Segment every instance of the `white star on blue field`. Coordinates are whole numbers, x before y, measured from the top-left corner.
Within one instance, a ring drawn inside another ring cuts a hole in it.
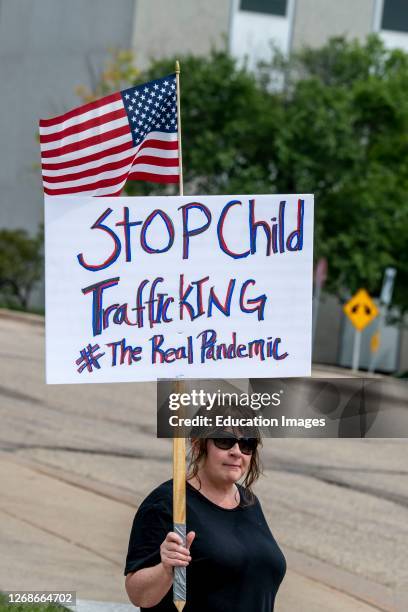
[[[148,133],[154,131],[159,131],[167,133],[177,133],[177,109],[176,86],[176,78],[175,74],[139,86],[123,90],[121,93],[128,119],[133,139],[133,146],[140,144]]]

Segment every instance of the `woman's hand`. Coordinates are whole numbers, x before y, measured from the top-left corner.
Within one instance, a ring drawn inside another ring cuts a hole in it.
[[[173,581],[173,568],[179,566],[187,566],[191,560],[189,549],[195,537],[195,532],[191,531],[186,535],[186,546],[183,545],[182,538],[174,532],[169,532],[160,547],[161,562],[154,566],[145,568],[128,574],[126,578],[126,589],[129,597],[133,604],[140,607],[149,608],[155,606],[159,603],[169,590]]]
[[[186,546],[183,545],[182,538],[177,534],[173,532],[169,532],[160,547],[161,562],[166,571],[170,574],[172,574],[173,568],[178,566],[185,567],[188,565],[191,560],[189,549],[195,537],[195,532],[191,531],[186,535]]]

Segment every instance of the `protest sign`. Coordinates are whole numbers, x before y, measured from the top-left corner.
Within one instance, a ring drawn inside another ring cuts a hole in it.
[[[311,368],[311,334],[313,234],[313,195],[295,195],[174,196],[170,197],[115,197],[57,196],[45,198],[46,262],[46,367],[48,383],[92,383],[137,381],[179,377],[199,378],[308,376]]]

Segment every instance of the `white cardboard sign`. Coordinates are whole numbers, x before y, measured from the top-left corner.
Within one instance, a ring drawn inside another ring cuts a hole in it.
[[[311,371],[312,260],[313,242],[313,195],[237,195],[233,196],[136,197],[101,197],[55,196],[45,198],[46,262],[46,374],[48,383],[83,383],[155,380],[159,378],[234,378],[308,376]]]

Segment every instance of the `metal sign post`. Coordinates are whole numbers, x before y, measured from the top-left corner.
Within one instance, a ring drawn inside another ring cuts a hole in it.
[[[384,272],[383,282],[380,297],[380,315],[378,319],[378,324],[376,332],[376,339],[373,344],[375,350],[371,347],[372,352],[370,361],[369,372],[374,374],[379,357],[379,349],[381,342],[381,337],[383,329],[384,328],[388,310],[391,302],[395,279],[397,269],[389,267]]]
[[[312,329],[312,351],[314,347],[316,332],[318,316],[321,294],[321,290],[326,280],[327,276],[327,258],[321,258],[317,263],[315,274],[315,287],[313,299],[313,306]]]
[[[352,364],[352,370],[353,372],[357,372],[359,368],[360,359],[361,343],[361,336],[362,332],[360,330],[356,329],[355,328],[354,337],[353,349]]]

